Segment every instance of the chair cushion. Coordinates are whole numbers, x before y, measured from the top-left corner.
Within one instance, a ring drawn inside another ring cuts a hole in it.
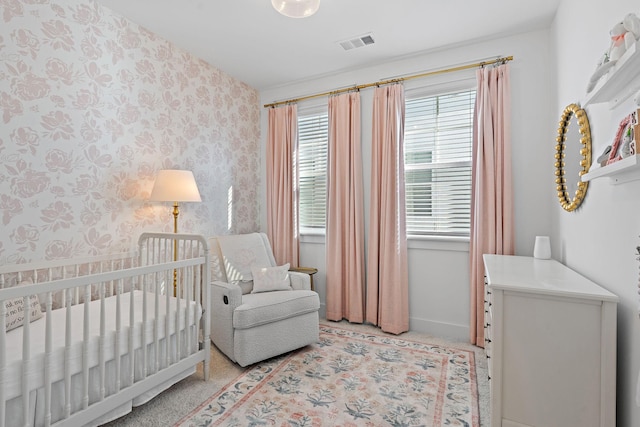
[[[225,236],[219,236],[218,240],[223,258],[223,262],[228,282],[237,281],[249,281],[253,279],[251,271],[251,266],[262,267],[272,267],[267,250],[259,233],[253,233],[249,234]]]
[[[259,325],[266,324],[311,312],[318,311],[320,307],[319,298],[317,293],[313,291],[301,290],[292,290],[288,291],[277,291],[253,294],[247,294],[242,296],[242,304],[235,309],[233,315],[233,327],[236,329],[248,329]]]

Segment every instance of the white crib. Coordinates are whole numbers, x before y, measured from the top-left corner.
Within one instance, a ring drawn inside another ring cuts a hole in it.
[[[126,414],[134,407],[144,403],[176,382],[194,373],[198,363],[203,362],[204,379],[208,380],[210,353],[209,288],[210,284],[209,251],[207,241],[202,236],[185,234],[145,233],[139,237],[137,254],[121,254],[77,260],[0,266],[0,426],[98,425]]]

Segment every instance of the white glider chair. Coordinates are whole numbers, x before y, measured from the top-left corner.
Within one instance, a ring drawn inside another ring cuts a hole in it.
[[[288,271],[289,265],[277,266],[268,237],[263,233],[210,237],[212,290],[211,305],[211,339],[214,345],[233,361],[243,367],[317,342],[319,338],[319,298],[317,293],[311,290],[311,279],[307,273]]]

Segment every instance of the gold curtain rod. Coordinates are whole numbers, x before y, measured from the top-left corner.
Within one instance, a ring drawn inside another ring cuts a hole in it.
[[[502,62],[503,63],[513,60],[513,56],[508,56],[493,60],[464,65],[450,68],[432,71],[414,75],[364,84],[336,90],[310,95],[288,100],[275,102],[269,104],[265,104],[264,108],[274,107],[285,104],[294,103],[305,100],[357,90],[394,83],[441,74],[490,65]]]

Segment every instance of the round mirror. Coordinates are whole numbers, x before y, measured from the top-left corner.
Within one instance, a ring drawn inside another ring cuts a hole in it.
[[[555,166],[556,186],[559,202],[566,211],[573,211],[580,206],[585,197],[589,182],[582,182],[581,177],[588,172],[591,164],[591,138],[589,122],[585,111],[576,104],[570,104],[564,110],[559,124],[555,158]]]

